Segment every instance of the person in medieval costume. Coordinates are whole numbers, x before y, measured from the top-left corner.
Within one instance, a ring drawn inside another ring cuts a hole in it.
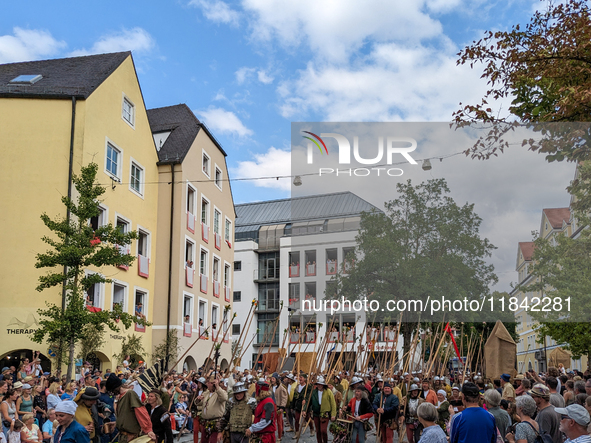
[[[266,381],[261,380],[256,383],[256,399],[258,403],[254,415],[254,422],[245,432],[246,437],[254,436],[256,440],[260,439],[261,443],[275,443],[276,439],[275,435],[276,429],[276,406],[271,396],[270,386]]]
[[[247,443],[248,439],[245,435],[246,430],[252,425],[252,416],[255,410],[257,403],[255,399],[251,397],[246,397],[247,388],[243,382],[238,382],[233,387],[232,396],[226,403],[225,411],[220,422],[220,429],[229,432],[230,443]],[[218,443],[224,442],[223,432],[218,433]]]

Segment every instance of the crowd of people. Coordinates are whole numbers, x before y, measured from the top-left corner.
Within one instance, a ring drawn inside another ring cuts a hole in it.
[[[132,369],[127,359],[114,372],[95,370],[86,361],[78,382],[39,371],[38,354],[30,361],[25,359],[19,369],[3,367],[0,382],[2,431],[0,442],[88,443],[131,442],[143,435],[155,442],[172,443],[175,434],[191,434],[195,443],[275,443],[287,438],[300,439],[308,430],[318,443],[328,443],[330,430],[335,440],[364,443],[369,435],[374,435],[383,443],[396,443],[405,440],[409,443],[590,443],[591,374],[549,368],[547,373],[504,374],[498,379],[488,380],[478,373],[453,374],[449,377],[417,372],[386,374],[373,370],[363,373],[342,371],[308,377],[307,373],[294,371],[272,372],[237,370],[220,374],[220,368],[201,367],[198,371],[168,372],[148,391],[142,381],[143,366]]]

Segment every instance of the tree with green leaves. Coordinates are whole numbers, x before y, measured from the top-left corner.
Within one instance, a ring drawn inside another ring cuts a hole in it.
[[[483,123],[492,128],[466,153],[484,160],[510,146],[505,136],[519,125],[526,125],[541,136],[523,139],[523,145],[534,151],[545,153],[548,161],[579,161],[591,158],[591,151],[587,142],[591,139],[589,125],[572,125],[567,122],[591,122],[591,100],[588,92],[591,88],[591,12],[587,2],[580,0],[568,0],[563,3],[548,3],[546,10],[535,12],[529,23],[524,27],[516,25],[509,31],[487,31],[484,37],[458,52],[458,64],[483,65],[482,78],[488,81],[489,88],[480,103],[463,105],[454,114],[454,124],[461,126]],[[505,114],[500,114],[493,102],[504,99],[513,99]]]
[[[65,307],[48,302],[46,308],[37,310],[40,316],[40,327],[33,333],[32,340],[38,343],[65,343],[68,349],[69,359],[67,374],[67,380],[72,378],[76,345],[89,338],[90,333],[103,333],[106,327],[113,331],[118,331],[121,324],[128,329],[133,322],[144,325],[149,325],[145,320],[123,312],[120,306],[114,305],[113,310],[88,310],[85,294],[94,284],[112,281],[97,272],[85,274],[87,269],[97,271],[106,266],[130,266],[136,257],[121,251],[120,245],[130,244],[138,235],[135,231],[125,233],[117,229],[110,223],[95,230],[91,227],[90,220],[100,214],[100,198],[106,190],[96,183],[97,165],[93,163],[81,168],[80,175],[75,175],[72,180],[78,195],[76,200],[62,196],[62,202],[71,215],[71,218],[58,216],[53,219],[45,212],[40,218],[52,234],[41,238],[50,248],[47,252],[37,254],[35,268],[50,270],[39,278],[38,291],[55,288],[62,285],[65,289]]]
[[[347,271],[341,271],[337,276],[338,295],[354,300],[364,296],[369,301],[376,300],[384,307],[389,300],[420,301],[425,304],[429,298],[436,298],[480,300],[489,294],[489,286],[497,281],[493,266],[485,262],[495,248],[488,240],[480,237],[479,230],[481,219],[475,214],[473,204],[459,205],[448,195],[450,191],[444,179],[433,179],[415,186],[409,181],[397,184],[398,198],[386,203],[384,212],[364,213],[361,218],[361,227],[356,239],[357,244],[355,264]],[[477,321],[479,315],[465,312],[456,317],[451,313],[433,316],[408,309],[400,313],[378,312],[378,322],[385,314],[396,321],[402,316],[401,332],[404,338],[404,349],[406,354],[419,323],[449,321]],[[376,313],[368,313],[369,318]]]

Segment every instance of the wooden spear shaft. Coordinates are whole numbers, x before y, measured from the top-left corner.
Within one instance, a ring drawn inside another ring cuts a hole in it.
[[[176,359],[178,360],[170,367],[175,368],[178,364],[187,354],[194,345],[200,340],[202,335],[200,333],[198,337],[191,345],[180,358]],[[209,328],[209,327],[203,332],[206,333]]]

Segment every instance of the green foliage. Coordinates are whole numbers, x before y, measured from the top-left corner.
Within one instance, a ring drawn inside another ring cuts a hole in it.
[[[485,259],[490,256],[495,247],[486,239],[481,239],[479,235],[481,219],[474,213],[472,204],[459,206],[447,194],[450,192],[444,179],[433,179],[415,186],[410,182],[397,184],[398,199],[386,203],[386,213],[366,213],[362,215],[360,231],[356,239],[357,245],[355,266],[347,274],[342,271],[337,275],[338,294],[352,300],[364,295],[369,300],[378,300],[383,307],[390,300],[418,300],[426,302],[429,297],[464,298],[478,300],[489,294],[489,286],[497,281],[493,266],[486,264]],[[396,321],[402,320],[402,332],[405,337],[405,348],[410,342],[410,338],[422,315],[409,309],[401,313],[383,313]],[[423,314],[423,321],[441,321],[454,320],[448,312],[445,318]],[[470,319],[470,313],[462,313],[462,320]]]
[[[46,341],[53,343],[64,342],[69,348],[70,363],[68,367],[68,378],[72,375],[75,346],[82,341],[88,341],[104,332],[105,328],[115,331],[119,330],[118,320],[127,329],[134,322],[144,325],[149,323],[123,312],[117,305],[112,311],[108,310],[92,312],[87,309],[84,294],[94,283],[106,283],[112,281],[97,273],[85,275],[85,270],[90,267],[99,269],[105,266],[131,265],[135,257],[129,254],[122,254],[118,246],[128,244],[138,236],[136,232],[123,233],[109,224],[94,231],[90,225],[90,219],[99,215],[99,199],[106,189],[95,183],[98,166],[94,163],[81,168],[80,176],[73,176],[73,182],[78,195],[76,201],[63,196],[62,201],[71,214],[71,219],[59,217],[52,219],[45,213],[40,217],[53,235],[43,236],[43,240],[51,248],[44,253],[37,254],[35,267],[49,270],[47,274],[40,277],[36,290],[41,291],[64,285],[66,292],[66,308],[47,302],[47,309],[39,309],[40,321],[40,328],[33,333],[32,340],[38,343]]]
[[[112,356],[117,360],[117,362],[122,364],[128,354],[132,358],[132,362],[130,362],[130,366],[133,368],[137,366],[137,361],[135,361],[135,357],[142,357],[145,353],[142,343],[141,337],[132,333],[130,336],[124,337],[122,343],[121,348],[121,352]]]
[[[88,355],[101,348],[105,343],[104,335],[104,331],[99,330],[94,324],[87,324],[85,327],[85,333],[84,338],[80,340],[79,345],[79,352],[77,356],[80,359],[86,360]]]
[[[171,363],[176,361],[180,352],[182,349],[179,344],[179,338],[176,330],[171,329],[168,333],[166,338],[158,345],[154,348],[154,352],[152,354],[152,360],[154,361],[159,360],[166,361],[167,342],[168,340],[169,359],[168,359]]]
[[[530,125],[543,136],[542,140],[524,140],[531,150],[546,153],[549,161],[589,159],[591,152],[587,143],[590,136],[588,125],[569,127],[564,130],[551,126],[539,127],[539,123],[574,122],[591,122],[588,92],[591,88],[591,15],[587,1],[568,0],[564,2],[548,3],[543,12],[535,12],[529,23],[523,28],[516,24],[511,31],[486,32],[483,38],[459,52],[458,64],[483,65],[482,78],[487,80],[489,88],[479,104],[462,106],[454,115],[455,124],[462,126],[474,123],[498,124],[469,151],[474,157],[488,158],[510,145],[502,137],[520,123]],[[499,115],[488,102],[510,97],[514,98],[506,116]]]

